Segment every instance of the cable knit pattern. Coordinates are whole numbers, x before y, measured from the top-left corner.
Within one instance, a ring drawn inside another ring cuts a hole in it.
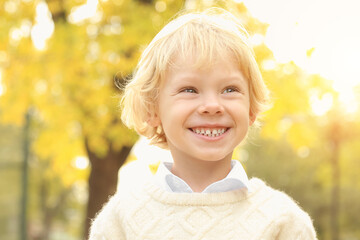
[[[229,192],[215,193],[173,193],[164,191],[149,181],[142,187],[137,187],[119,192],[113,196],[100,212],[92,224],[89,240],[182,240],[216,240],[265,240],[272,239],[301,240],[316,239],[315,231],[310,218],[291,198],[284,193],[272,189],[259,179],[253,178],[249,182],[251,193],[244,189]]]

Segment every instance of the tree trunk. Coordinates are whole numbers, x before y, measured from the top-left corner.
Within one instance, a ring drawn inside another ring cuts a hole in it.
[[[339,216],[339,205],[340,199],[339,201],[340,195],[339,193],[340,189],[340,174],[339,163],[338,144],[334,144],[335,146],[334,145],[333,155],[331,160],[332,164],[332,174],[333,184],[331,194],[331,215],[330,219],[332,240],[339,240],[339,226],[338,222]]]
[[[332,178],[331,201],[330,219],[331,237],[332,240],[339,240],[339,225],[340,191],[340,175],[339,152],[339,147],[342,136],[342,131],[340,127],[339,123],[334,123],[331,127],[330,137],[332,145],[332,155],[331,159],[332,171]]]
[[[92,219],[96,216],[96,214],[108,200],[110,196],[114,194],[116,191],[118,180],[118,172],[120,168],[123,164],[129,154],[132,147],[127,146],[123,146],[122,149],[117,151],[112,148],[112,144],[110,142],[108,152],[106,156],[102,157],[97,156],[90,148],[88,143],[88,139],[85,137],[85,145],[91,165],[91,169],[89,178],[88,182],[89,190],[89,194],[85,225],[84,235],[84,239],[87,239]]]
[[[53,225],[53,223],[58,213],[63,210],[67,199],[72,190],[71,187],[69,188],[62,189],[55,203],[56,204],[48,204],[46,200],[50,197],[48,191],[49,193],[49,187],[46,181],[41,184],[40,194],[41,200],[40,198],[42,209],[42,230],[40,234],[37,238],[39,240],[48,240],[50,239],[50,235]]]

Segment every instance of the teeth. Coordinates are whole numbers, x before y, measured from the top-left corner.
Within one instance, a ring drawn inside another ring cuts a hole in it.
[[[198,134],[210,137],[216,137],[222,135],[224,132],[225,134],[226,129],[225,128],[215,129],[208,129],[198,128],[196,129],[192,129],[192,131]]]

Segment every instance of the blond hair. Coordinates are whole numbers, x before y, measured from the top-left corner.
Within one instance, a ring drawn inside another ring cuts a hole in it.
[[[161,82],[165,79],[166,72],[173,63],[174,56],[184,58],[190,54],[196,57],[195,67],[199,67],[213,63],[218,57],[222,57],[225,53],[234,56],[243,74],[248,81],[249,85],[250,101],[250,112],[257,117],[268,106],[269,92],[262,79],[261,73],[255,60],[252,48],[248,45],[248,34],[237,18],[230,13],[222,9],[216,8],[211,8],[201,12],[188,13],[180,16],[170,22],[157,34],[144,51],[134,72],[132,79],[129,80],[125,88],[122,100],[122,119],[125,125],[136,130],[140,134],[150,139],[152,144],[165,148],[167,148],[166,136],[161,126],[152,126],[149,121],[156,111],[160,86]]]

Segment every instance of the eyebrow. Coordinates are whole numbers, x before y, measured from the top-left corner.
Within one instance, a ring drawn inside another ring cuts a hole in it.
[[[181,76],[179,77],[174,79],[170,85],[172,88],[176,88],[180,87],[196,85],[197,79],[201,79],[196,76]],[[225,80],[227,83],[223,85],[229,86],[232,85],[237,85],[240,87],[248,87],[248,82],[246,78],[242,76],[235,75],[235,76],[226,77],[220,78],[221,82],[225,83]]]

